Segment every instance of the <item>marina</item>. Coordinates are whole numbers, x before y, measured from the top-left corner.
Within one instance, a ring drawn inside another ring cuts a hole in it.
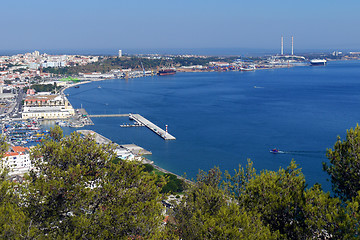
[[[30,144],[35,144],[42,141],[49,133],[49,131],[41,129],[40,122],[34,119],[27,119],[29,120],[15,121],[3,122],[1,127],[3,135],[4,135],[9,143],[14,146],[24,146]]]

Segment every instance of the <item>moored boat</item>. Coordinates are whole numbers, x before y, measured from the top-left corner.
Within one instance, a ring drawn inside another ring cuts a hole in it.
[[[159,70],[158,74],[159,76],[172,75],[176,74],[176,70],[173,68],[165,68],[167,69],[163,69]]]
[[[327,61],[326,59],[312,59],[311,61],[310,59],[310,64],[314,66],[321,65],[326,65]]]

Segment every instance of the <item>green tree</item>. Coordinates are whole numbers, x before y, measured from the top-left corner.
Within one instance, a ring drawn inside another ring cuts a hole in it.
[[[184,189],[184,184],[183,180],[179,179],[178,178],[176,175],[167,173],[168,174],[164,174],[164,176],[166,179],[166,183],[163,187],[161,191],[161,193],[170,193],[168,192],[177,193],[182,192]]]
[[[270,171],[263,171],[247,182],[244,193],[239,197],[239,204],[249,211],[255,211],[262,214],[260,215],[265,225],[269,225],[272,231],[276,231],[279,230],[283,238],[296,239],[301,239],[303,235],[304,224],[304,215],[303,208],[305,201],[304,202],[305,179],[300,169],[298,169],[294,161],[292,161],[289,167],[285,169],[280,168],[278,172]]]
[[[330,237],[334,239],[346,239],[346,235],[349,233],[353,226],[349,227],[350,225],[346,223],[346,215],[345,210],[339,198],[330,197],[330,193],[324,193],[319,184],[315,184],[312,188],[306,190],[304,194],[305,200],[305,204],[303,208],[306,229],[304,231],[306,235],[313,238],[322,239],[330,239]]]
[[[226,172],[226,180],[224,185],[233,198],[237,199],[238,203],[249,212],[257,212],[261,217],[264,224],[269,226],[272,232],[279,231],[282,239],[307,239],[318,238],[323,239],[336,236],[339,239],[343,238],[349,229],[350,224],[343,224],[346,215],[340,199],[330,197],[330,193],[324,193],[320,185],[317,184],[310,189],[306,189],[305,177],[293,160],[286,169],[281,168],[277,171],[263,171],[257,175],[252,163],[249,159],[248,164],[245,169],[240,166],[233,176]]]
[[[331,163],[323,163],[323,168],[330,176],[333,192],[343,200],[350,200],[358,195],[356,194],[360,189],[360,128],[358,124],[354,129],[347,130],[346,140],[341,141],[339,135],[333,149],[327,149],[327,156],[330,162]]]
[[[359,226],[360,220],[360,191],[359,191],[356,197],[352,198],[352,200],[351,201],[347,201],[345,211],[345,216],[341,218],[341,221],[338,221],[340,229],[340,234],[341,239],[359,239],[360,235],[360,224]]]
[[[163,218],[161,214],[161,196],[159,192],[162,186],[155,176],[142,171],[142,167],[136,162],[121,161],[116,164],[112,163],[116,156],[112,145],[98,145],[92,136],[84,137],[74,132],[69,136],[59,138],[62,134],[53,132],[60,130],[56,128],[51,130],[51,136],[57,137],[47,139],[35,148],[31,155],[37,170],[30,173],[29,177],[23,187],[22,191],[27,193],[25,197],[25,210],[35,227],[39,230],[40,238],[48,238],[123,239],[135,238],[156,239],[160,232],[160,228]]]
[[[241,207],[222,190],[219,186],[221,179],[221,173],[218,168],[214,168],[207,173],[201,171],[198,176],[198,180],[196,184],[192,185],[185,194],[181,202],[175,205],[174,210],[175,224],[169,224],[168,228],[177,234],[180,239],[276,239],[278,235],[277,232],[271,233],[269,228],[263,224],[260,219],[260,215],[256,213],[254,214],[248,212]]]

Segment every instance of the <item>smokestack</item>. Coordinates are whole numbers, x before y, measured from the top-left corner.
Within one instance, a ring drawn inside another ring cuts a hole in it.
[[[292,48],[291,55],[294,55],[294,48],[293,35],[292,37]]]
[[[283,36],[281,36],[281,55],[283,55]]]

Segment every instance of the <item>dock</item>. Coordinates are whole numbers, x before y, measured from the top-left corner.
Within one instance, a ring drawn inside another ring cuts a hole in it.
[[[94,136],[94,140],[97,141],[95,142],[101,145],[104,144],[114,144],[117,149],[125,149],[130,152],[136,156],[141,157],[144,155],[149,155],[153,154],[149,151],[148,151],[141,147],[134,144],[130,144],[120,145],[111,141],[111,140],[94,131],[90,130],[77,130],[77,132],[85,136],[90,135]],[[143,158],[142,161],[144,163],[149,163],[151,164],[153,162]]]
[[[147,127],[165,140],[175,140],[176,138],[162,129],[145,118],[143,117],[139,114],[132,114],[128,117],[130,117],[135,121],[139,123],[137,124],[143,125]]]
[[[153,154],[149,151],[145,150],[145,149],[138,146],[134,144],[124,144],[126,145],[121,145],[119,146],[129,151],[135,155],[143,156],[144,155],[149,155]]]

